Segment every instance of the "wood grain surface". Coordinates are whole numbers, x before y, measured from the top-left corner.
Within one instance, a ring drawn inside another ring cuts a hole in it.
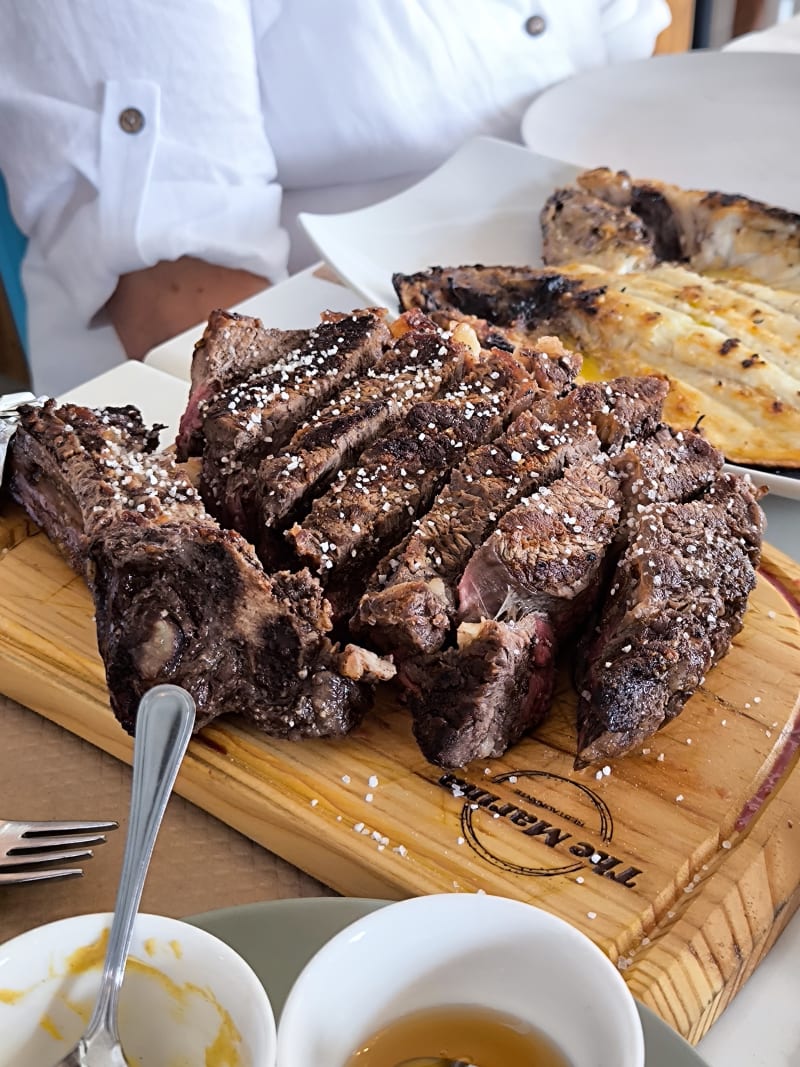
[[[620,965],[635,995],[691,1040],[698,1041],[766,952],[800,902],[800,777],[797,754],[800,677],[800,567],[769,547],[743,631],[677,720],[639,751],[603,770],[573,771],[574,695],[565,672],[550,719],[538,735],[514,747],[507,755],[448,775],[424,761],[413,740],[407,716],[388,694],[358,730],[343,741],[273,741],[233,717],[217,720],[192,742],[176,788],[181,795],[341,893],[395,898],[417,893],[484,890],[536,903],[576,924]],[[109,710],[87,588],[18,510],[8,507],[0,519],[0,691],[128,763],[132,745]]]

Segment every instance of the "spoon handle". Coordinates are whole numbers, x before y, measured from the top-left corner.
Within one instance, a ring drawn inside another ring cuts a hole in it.
[[[87,1037],[95,1030],[104,1029],[118,1038],[116,1027],[117,1004],[136,917],[152,852],[169,797],[191,736],[195,720],[195,706],[190,694],[176,685],[159,685],[146,693],[140,702],[137,713],[130,815],[121,875],[109,937],[101,983],[101,992],[87,1031]]]

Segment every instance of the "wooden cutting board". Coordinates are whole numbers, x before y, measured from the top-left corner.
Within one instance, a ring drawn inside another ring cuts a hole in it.
[[[417,893],[486,891],[533,902],[577,925],[619,963],[634,994],[689,1039],[697,1042],[764,956],[800,901],[800,769],[798,765],[800,670],[800,566],[768,547],[743,631],[679,718],[637,753],[603,770],[572,770],[574,695],[565,675],[552,716],[539,735],[516,746],[506,756],[448,775],[424,761],[413,740],[407,717],[389,695],[356,733],[341,741],[277,742],[232,718],[213,724],[192,742],[176,788],[182,795],[344,894],[395,898]],[[131,761],[131,744],[109,710],[87,588],[18,509],[0,511],[0,690],[123,760]]]

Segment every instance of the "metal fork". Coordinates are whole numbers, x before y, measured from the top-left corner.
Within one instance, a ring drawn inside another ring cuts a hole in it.
[[[76,861],[93,857],[91,847],[106,842],[105,832],[116,829],[118,824],[114,822],[78,821],[65,822],[51,821],[25,822],[0,820],[0,885],[12,884],[79,876],[84,873],[80,867],[52,868],[44,865],[66,861]]]

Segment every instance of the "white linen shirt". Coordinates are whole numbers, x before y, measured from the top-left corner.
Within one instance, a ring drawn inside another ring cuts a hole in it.
[[[0,0],[4,23],[0,45],[0,169],[6,178],[13,215],[29,240],[23,271],[34,387],[55,394],[121,362],[125,355],[102,310],[122,274],[189,254],[224,266],[247,269],[275,281],[312,261],[313,252],[293,224],[298,210],[334,211],[363,206],[405,188],[443,161],[468,137],[484,132],[517,140],[523,110],[538,91],[582,69],[650,54],[659,31],[670,21],[664,0],[128,0]]]

